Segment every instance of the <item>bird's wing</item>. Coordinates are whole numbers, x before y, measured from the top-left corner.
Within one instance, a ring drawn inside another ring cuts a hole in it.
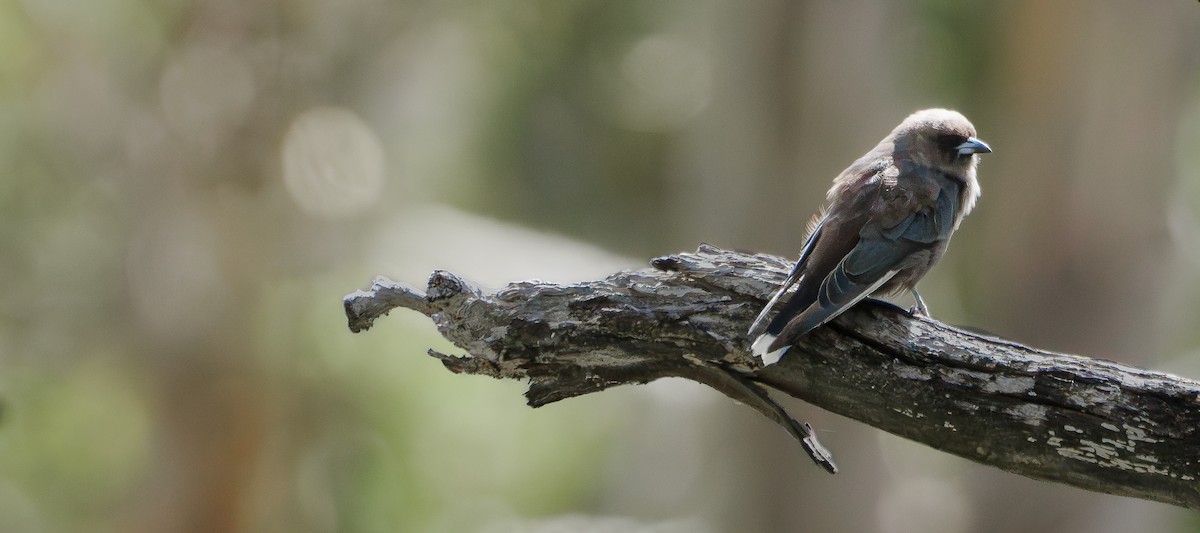
[[[766,347],[773,344],[781,332],[791,319],[809,307],[816,299],[819,285],[840,260],[853,249],[864,224],[869,218],[870,206],[878,200],[884,171],[890,168],[890,160],[883,160],[870,164],[864,158],[854,164],[834,180],[834,187],[830,192],[832,203],[811,234],[791,275],[761,312],[750,329],[750,336],[765,328],[753,343],[750,350],[767,364],[777,361],[784,350],[767,351]],[[773,319],[767,320],[771,312],[792,286],[796,287]]]
[[[954,228],[954,221],[956,217],[956,200],[961,186],[955,180],[945,179],[940,185],[936,197],[931,204],[927,202],[909,202],[902,208],[910,214],[891,227],[880,227],[877,236],[892,241],[904,240],[927,244],[948,239]]]
[[[751,336],[762,329],[762,324],[766,322],[765,330],[756,338],[750,350],[770,365],[783,353],[779,350],[766,351],[766,347],[772,345],[790,320],[815,302],[820,285],[833,268],[854,248],[867,217],[868,207],[877,196],[869,185],[860,189],[858,193],[834,203],[820,222],[807,243],[801,257],[789,279],[760,314],[751,329]],[[791,286],[795,286],[785,303],[773,319],[766,320]]]
[[[783,295],[800,280],[804,267],[816,241],[818,240],[823,228],[824,218],[822,218],[811,231],[804,245],[799,258],[788,277],[763,308],[748,330],[748,336],[753,336],[766,327],[768,315]]]
[[[829,321],[868,296],[890,280],[900,270],[896,267],[910,252],[911,246],[893,246],[899,242],[885,239],[863,240],[823,279],[817,292],[817,298],[809,307],[790,319],[782,330],[764,350],[769,353],[792,345],[798,337]]]
[[[814,301],[804,309],[796,309],[781,331],[754,352],[773,353],[789,346],[800,336],[831,320],[881,287],[906,266],[904,262],[916,252],[928,248],[945,239],[953,229],[956,187],[944,186],[938,191],[933,203],[908,194],[907,201],[892,203],[889,207],[893,215],[909,213],[889,228],[870,224],[865,225],[857,243],[821,281]]]

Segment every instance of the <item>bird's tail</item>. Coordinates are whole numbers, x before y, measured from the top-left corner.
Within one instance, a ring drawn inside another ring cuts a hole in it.
[[[791,308],[791,302],[767,327],[765,333],[758,338],[752,346],[752,351],[763,359],[765,366],[777,362],[799,337],[828,322],[872,293],[892,278],[898,272],[894,270],[886,272],[878,279],[870,283],[851,282],[840,265],[821,286],[817,299],[805,309]]]
[[[751,347],[752,353],[762,359],[764,366],[768,366],[777,363],[782,357],[785,352],[790,348],[790,344],[774,350],[770,352],[770,346],[774,344],[777,339],[777,335],[769,333],[762,333],[754,342]]]
[[[799,276],[795,279],[789,278],[774,294],[758,315],[748,330],[747,336],[752,336],[763,331],[767,326],[770,313],[781,298],[794,283],[798,280]]]
[[[785,293],[803,277],[800,273],[799,265],[796,267],[760,312],[748,330],[748,336],[759,334],[750,347],[753,354],[763,359],[765,365],[775,364],[787,349],[766,350],[773,343],[787,321],[779,319],[785,315],[790,315],[788,306],[773,320],[768,321],[771,312]]]

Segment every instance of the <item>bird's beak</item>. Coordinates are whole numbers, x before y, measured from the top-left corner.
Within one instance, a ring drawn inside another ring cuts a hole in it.
[[[967,141],[961,144],[956,147],[958,153],[964,156],[977,153],[991,153],[992,149],[984,142],[974,137],[969,137]]]

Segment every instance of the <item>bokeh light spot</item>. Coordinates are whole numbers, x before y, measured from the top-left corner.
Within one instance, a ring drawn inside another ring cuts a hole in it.
[[[324,107],[308,110],[295,119],[287,133],[283,148],[283,176],[288,191],[296,203],[307,213],[327,217],[344,217],[361,211],[374,203],[382,187],[384,169],[383,152],[380,141],[370,127],[356,115],[348,110]]]

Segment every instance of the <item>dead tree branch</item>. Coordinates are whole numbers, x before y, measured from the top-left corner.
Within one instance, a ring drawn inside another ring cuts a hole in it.
[[[493,294],[485,294],[449,272],[434,271],[425,292],[378,277],[371,290],[349,294],[344,301],[351,331],[362,331],[394,307],[407,307],[430,317],[444,336],[468,353],[460,357],[429,351],[453,372],[529,380],[528,403],[533,407],[619,385],[675,376],[702,382],[760,411],[803,441],[809,436],[806,426],[795,422],[754,384],[759,382],[821,407],[937,449],[1032,478],[1055,481],[1082,488],[1200,509],[1200,382],[1102,360],[1043,351],[917,318],[887,304],[863,304],[807,336],[778,364],[762,370],[747,351],[746,327],[792,265],[775,256],[741,254],[703,245],[698,251],[654,259],[652,268],[616,273],[603,280],[564,285],[527,281],[514,283]],[[823,450],[812,440],[805,446],[819,463]]]

